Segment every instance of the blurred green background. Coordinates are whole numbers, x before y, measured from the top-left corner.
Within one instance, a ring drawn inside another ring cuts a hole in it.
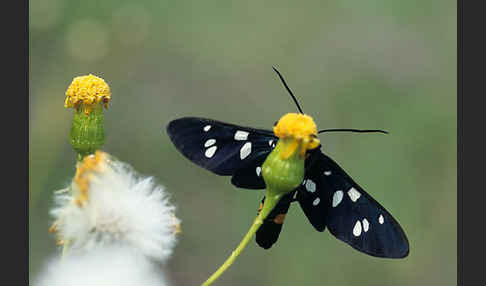
[[[113,99],[105,116],[107,141],[103,149],[135,167],[140,173],[154,176],[171,194],[182,222],[183,233],[166,270],[173,285],[199,285],[225,260],[246,232],[255,216],[263,191],[239,190],[232,186],[228,177],[219,177],[194,165],[179,154],[169,140],[164,128],[170,120],[184,116],[199,116],[260,128],[270,128],[281,115],[296,108],[271,67],[275,65],[282,72],[307,114],[312,115],[319,128],[381,128],[392,132],[387,136],[376,134],[328,134],[320,136],[324,151],[335,160],[369,193],[389,210],[406,231],[410,242],[410,256],[402,260],[380,259],[361,254],[326,232],[315,232],[297,204],[291,208],[277,244],[267,252],[252,242],[216,285],[456,285],[456,261],[456,0],[431,0],[237,1],[173,1],[155,0],[133,1],[94,1],[31,0],[30,5],[30,154],[29,263],[31,280],[38,275],[47,259],[57,251],[54,238],[47,230],[52,220],[48,213],[55,190],[63,188],[74,175],[76,155],[67,141],[73,112],[63,108],[64,94],[73,77],[92,73],[105,79],[111,88]]]

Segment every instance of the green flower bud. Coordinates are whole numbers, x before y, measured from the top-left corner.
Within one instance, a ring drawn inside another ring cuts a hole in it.
[[[289,149],[298,149],[300,143],[297,140],[288,138],[290,139],[283,139],[279,140],[274,150],[267,157],[262,166],[262,172],[263,178],[267,187],[267,192],[272,192],[274,196],[278,194],[282,196],[298,187],[301,182],[303,181],[305,168],[304,169],[305,157],[300,154],[300,152],[294,151],[289,157],[284,159],[283,153],[287,153]]]

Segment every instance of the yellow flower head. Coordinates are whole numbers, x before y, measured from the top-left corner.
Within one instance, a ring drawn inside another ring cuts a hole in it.
[[[85,107],[85,111],[86,115],[90,115],[89,114],[95,106],[97,104],[101,102],[103,103],[106,109],[111,98],[110,89],[107,83],[101,78],[95,76],[91,74],[86,76],[75,77],[66,92],[65,107],[67,108],[71,107],[77,109],[82,103]]]
[[[289,148],[284,157],[291,155],[300,144],[301,146],[301,154],[304,155],[307,150],[316,148],[320,145],[320,141],[317,137],[317,127],[313,120],[310,116],[304,114],[292,113],[288,113],[281,117],[281,118],[275,126],[273,130],[276,136],[282,139],[291,139],[293,143],[291,148]]]

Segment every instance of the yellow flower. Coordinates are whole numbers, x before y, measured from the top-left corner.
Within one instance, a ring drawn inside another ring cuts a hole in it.
[[[106,109],[111,98],[110,89],[108,85],[102,78],[90,74],[86,76],[79,76],[74,78],[71,84],[68,88],[66,92],[65,107],[68,108],[70,107],[78,109],[82,103],[85,107],[85,112],[87,116],[93,109],[95,105],[101,102],[103,103]]]
[[[64,105],[67,109],[71,107],[75,110],[70,135],[70,141],[73,148],[78,154],[78,160],[82,160],[84,156],[92,154],[103,146],[105,142],[105,137],[103,107],[107,108],[111,99],[110,88],[104,80],[91,74],[84,76],[75,77],[66,92],[66,97]]]
[[[317,129],[316,125],[311,117],[305,114],[287,113],[282,117],[274,127],[274,134],[287,143],[289,143],[282,154],[283,158],[289,158],[297,149],[300,145],[300,153],[303,157],[308,149],[313,149],[318,147],[320,143],[319,139],[317,139]]]

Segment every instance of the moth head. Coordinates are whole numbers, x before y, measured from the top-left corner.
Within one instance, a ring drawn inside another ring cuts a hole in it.
[[[305,155],[306,151],[308,150],[317,148],[321,143],[317,137],[318,132],[316,124],[311,117],[305,114],[295,113],[288,113],[283,116],[280,119],[275,125],[273,129],[275,135],[284,141],[288,141],[290,144],[283,156],[286,157],[291,156],[297,149],[300,145],[300,151],[301,155]]]

